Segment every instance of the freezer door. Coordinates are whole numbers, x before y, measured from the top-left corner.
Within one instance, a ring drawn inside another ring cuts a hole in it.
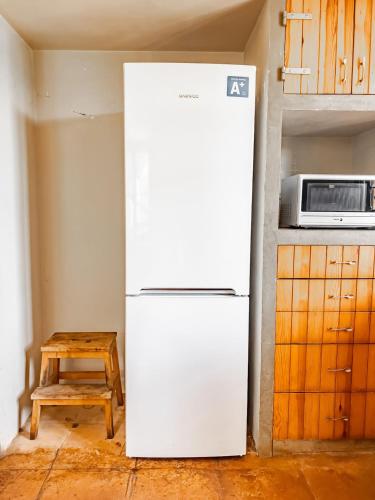
[[[126,194],[126,294],[135,294],[143,287],[176,288],[234,288],[239,295],[248,295],[250,267],[250,227],[253,147],[254,85],[255,68],[248,66],[189,64],[125,64],[125,148]],[[242,97],[228,95],[228,78],[232,76],[248,78],[248,96]]]
[[[199,457],[244,455],[246,451],[247,392],[248,358],[248,298],[223,296],[210,297],[188,296],[127,297],[126,308],[126,455],[133,457]]]

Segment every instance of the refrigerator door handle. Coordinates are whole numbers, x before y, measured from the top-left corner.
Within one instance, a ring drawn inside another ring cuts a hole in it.
[[[221,289],[217,288],[143,288],[139,290],[138,296],[162,295],[166,295],[195,296],[217,295],[224,296],[235,296],[237,295],[235,290],[230,288],[225,288]]]

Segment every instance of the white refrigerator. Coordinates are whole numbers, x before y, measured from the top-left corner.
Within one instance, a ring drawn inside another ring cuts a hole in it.
[[[242,455],[246,453],[251,200],[253,151],[255,67],[243,65],[148,63],[128,63],[124,65],[125,91],[126,273],[126,455],[133,457],[201,457]]]

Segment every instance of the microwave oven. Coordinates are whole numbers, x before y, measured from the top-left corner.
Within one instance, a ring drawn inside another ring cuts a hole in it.
[[[375,175],[335,175],[301,174],[288,177],[282,180],[281,193],[280,226],[285,227],[321,227],[334,228],[341,227],[345,228],[354,227],[370,228],[375,227]]]

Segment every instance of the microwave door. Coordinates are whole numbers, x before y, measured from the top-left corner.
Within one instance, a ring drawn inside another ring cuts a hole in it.
[[[338,181],[315,181],[305,180],[303,185],[302,208],[304,212],[365,212],[367,208],[367,193],[368,191],[367,182],[357,181],[358,182]]]

